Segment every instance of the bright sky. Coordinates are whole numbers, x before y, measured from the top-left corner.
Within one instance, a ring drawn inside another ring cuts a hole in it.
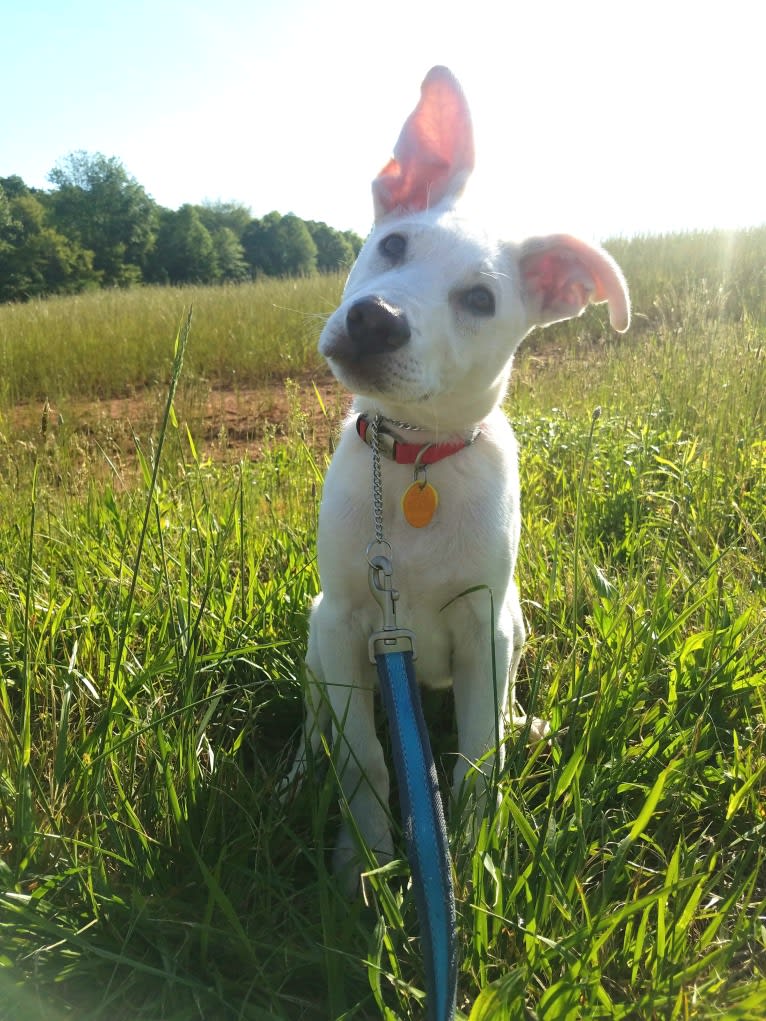
[[[389,156],[403,121],[416,103],[423,74],[435,63],[448,64],[461,80],[472,108],[477,136],[477,164],[485,181],[473,190],[490,213],[517,235],[537,229],[568,229],[593,237],[692,228],[766,224],[766,4],[757,0],[319,0],[0,0],[0,177],[18,173],[30,186],[47,187],[47,174],[58,160],[78,148],[116,157],[159,203],[172,208],[206,199],[240,200],[259,216],[273,209],[367,233],[371,220],[370,181]]]

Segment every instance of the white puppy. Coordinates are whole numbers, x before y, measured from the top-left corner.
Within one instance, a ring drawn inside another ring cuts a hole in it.
[[[498,240],[457,214],[455,204],[473,167],[473,141],[469,110],[459,85],[447,68],[435,67],[427,74],[418,106],[404,125],[394,156],[373,183],[375,226],[350,274],[341,303],[322,331],[319,347],[337,378],[356,396],[326,478],[319,522],[318,553],[322,592],[312,608],[307,664],[307,721],[290,778],[303,772],[308,744],[315,752],[331,727],[343,792],[359,832],[381,862],[393,852],[388,808],[389,776],[374,724],[373,701],[377,672],[368,657],[368,636],[382,625],[381,611],[368,586],[367,545],[374,539],[371,435],[379,415],[383,531],[392,548],[399,624],[415,631],[418,682],[431,687],[453,686],[460,747],[453,780],[456,792],[475,763],[484,774],[502,762],[502,747],[496,748],[496,721],[525,724],[514,701],[513,681],[525,634],[514,572],[521,526],[516,440],[501,408],[516,348],[530,329],[581,314],[589,302],[608,302],[612,327],[621,332],[629,326],[629,302],[622,272],[605,252],[566,235],[535,238],[518,245]],[[355,887],[361,866],[351,826],[344,824],[336,846],[335,869],[350,868],[346,883]],[[545,725],[530,720],[532,739],[542,737]],[[494,598],[494,631],[488,589]],[[397,440],[398,461],[389,457]],[[407,491],[414,505],[402,505]],[[411,463],[421,453],[418,471]]]

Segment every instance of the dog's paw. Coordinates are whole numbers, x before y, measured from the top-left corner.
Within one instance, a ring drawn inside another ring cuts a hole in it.
[[[512,729],[519,730],[527,729],[528,737],[527,741],[530,746],[534,746],[540,742],[548,739],[551,733],[551,728],[547,721],[534,717],[529,717],[522,714],[518,715],[514,714],[510,721]]]
[[[377,840],[373,842],[376,846],[370,848],[372,859],[360,849],[358,840],[347,824],[343,823],[340,828],[333,855],[333,872],[339,887],[347,899],[355,899],[363,890],[364,877],[373,867],[386,864],[393,859],[393,843],[390,831],[386,830]]]
[[[542,741],[547,740],[551,733],[551,729],[549,723],[543,719],[535,718],[528,719],[529,729],[529,745],[535,745]]]

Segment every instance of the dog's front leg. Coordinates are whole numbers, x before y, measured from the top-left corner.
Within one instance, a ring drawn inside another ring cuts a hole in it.
[[[466,627],[457,641],[453,658],[453,685],[458,733],[459,755],[453,776],[453,792],[459,803],[465,785],[469,788],[480,778],[482,787],[477,791],[477,815],[482,815],[485,782],[496,767],[499,774],[503,766],[507,727],[528,728],[529,741],[532,745],[546,737],[550,729],[546,721],[525,716],[515,698],[515,678],[525,639],[525,626],[516,587],[512,582],[495,623],[494,636],[490,636],[486,623],[482,624],[481,613],[477,613],[473,627]]]
[[[494,637],[494,665],[492,651],[492,639],[487,628],[480,625],[465,630],[453,653],[453,685],[458,735],[458,758],[453,775],[453,793],[458,804],[467,791],[475,789],[478,816],[482,815],[486,780],[495,768],[502,769],[504,758],[504,739],[507,715],[510,670],[514,656],[514,629],[501,620],[496,627]]]
[[[379,864],[388,861],[394,856],[389,811],[389,778],[382,747],[375,732],[374,709],[375,670],[366,657],[366,645],[350,640],[349,629],[350,614],[335,618],[322,614],[318,642],[332,721],[333,754],[347,812],[336,842],[333,864],[345,891],[351,897],[358,888],[361,873],[367,870],[369,863],[360,852],[359,836]]]

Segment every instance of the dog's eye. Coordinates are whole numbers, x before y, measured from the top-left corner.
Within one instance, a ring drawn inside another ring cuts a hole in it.
[[[379,251],[389,259],[393,261],[399,261],[404,257],[407,246],[407,240],[402,234],[393,233],[382,239],[379,245]]]
[[[475,315],[488,317],[494,315],[495,309],[495,301],[494,296],[489,289],[480,285],[471,288],[462,295],[461,300],[462,305]]]

